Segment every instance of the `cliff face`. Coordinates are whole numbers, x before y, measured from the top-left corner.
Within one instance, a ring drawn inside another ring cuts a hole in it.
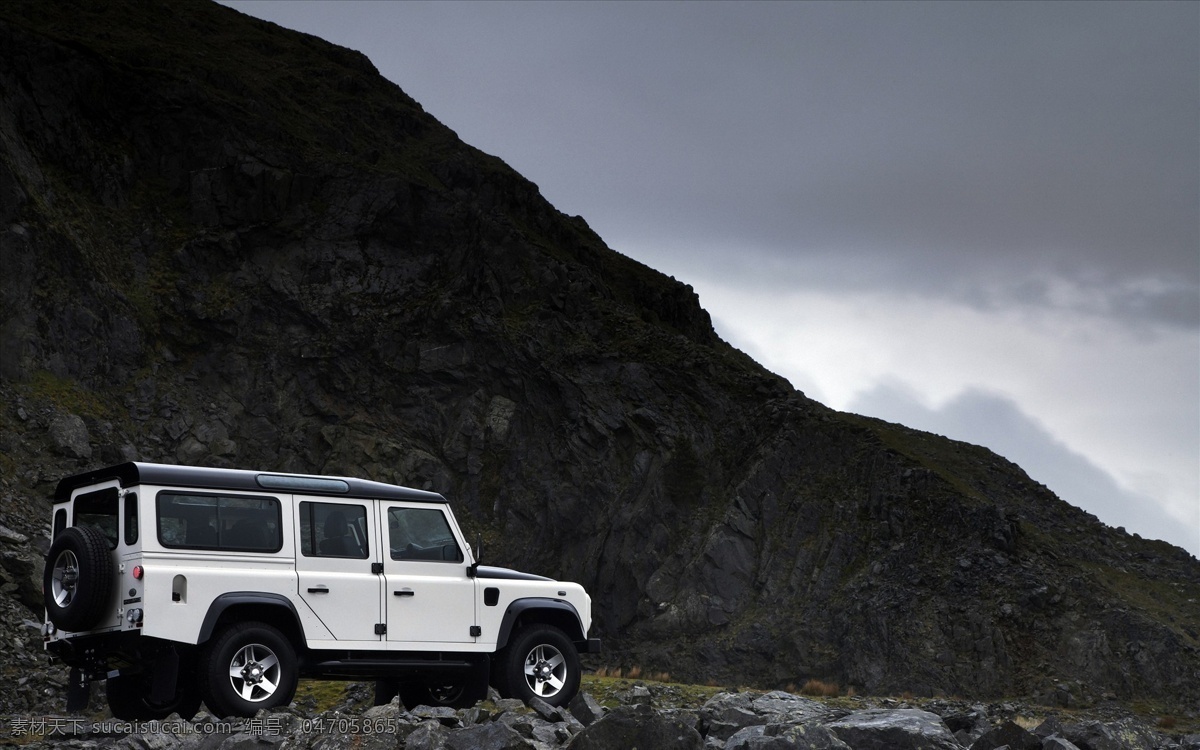
[[[483,533],[488,561],[581,581],[596,598],[596,630],[615,650],[608,660],[671,672],[676,678],[781,686],[817,677],[868,691],[1138,698],[1188,702],[1200,694],[1200,563],[1177,548],[1127,535],[1060,501],[1011,463],[979,447],[824,408],[719,339],[691,288],[609,250],[581,218],[562,215],[505,164],[464,144],[357,54],[205,2],[131,2],[104,4],[9,2],[0,7],[0,348],[0,460],[5,524],[27,542],[5,540],[4,591],[40,613],[32,569],[48,515],[45,497],[61,475],[128,459],[352,475],[437,490],[452,499],[469,534]]]

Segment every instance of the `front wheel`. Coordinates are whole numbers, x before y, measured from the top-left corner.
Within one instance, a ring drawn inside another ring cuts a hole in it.
[[[504,686],[511,696],[527,703],[535,697],[553,706],[564,706],[574,697],[579,688],[581,673],[578,654],[572,641],[559,629],[548,625],[534,625],[519,632],[502,655],[500,666]]]
[[[297,659],[292,645],[280,631],[268,624],[251,622],[231,627],[224,631],[206,647],[201,663],[201,675],[204,691],[204,701],[216,716],[254,716],[257,711],[289,704],[294,695],[298,679]]]

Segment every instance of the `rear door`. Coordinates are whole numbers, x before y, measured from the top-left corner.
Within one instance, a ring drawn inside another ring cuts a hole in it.
[[[475,642],[475,580],[467,575],[467,564],[457,527],[442,504],[387,502],[380,502],[379,528],[388,542],[383,548],[384,604],[387,620],[387,640],[397,648],[434,648],[436,643],[458,644]]]
[[[315,498],[305,499],[297,495],[295,505],[298,554],[296,560],[300,596],[338,641],[380,641],[382,636],[377,627],[384,622],[380,606],[383,578],[371,569],[379,558],[379,539],[376,512],[372,501]]]

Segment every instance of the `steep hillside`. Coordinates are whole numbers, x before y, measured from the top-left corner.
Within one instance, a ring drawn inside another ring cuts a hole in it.
[[[1177,548],[1127,535],[1060,501],[1011,463],[979,447],[824,408],[719,339],[690,288],[608,249],[581,218],[562,215],[506,164],[464,144],[356,53],[201,1],[18,2],[0,4],[0,385],[0,459],[6,592],[33,609],[4,617],[39,617],[35,554],[45,532],[46,498],[61,475],[128,459],[353,475],[438,490],[454,500],[469,535],[483,534],[488,561],[580,580],[596,597],[597,631],[613,649],[607,660],[670,672],[677,678],[781,686],[817,677],[866,691],[1039,696],[1066,702],[1112,697],[1184,703],[1200,697],[1200,563]],[[19,652],[0,655],[6,677],[28,668]]]

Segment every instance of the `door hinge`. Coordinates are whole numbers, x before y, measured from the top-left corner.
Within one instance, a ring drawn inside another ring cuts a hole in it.
[[[383,563],[379,562],[373,562],[371,565],[371,573],[378,575],[384,573]]]
[[[481,626],[475,625],[471,625],[469,632],[471,637],[480,637],[482,634],[482,630]]]
[[[387,631],[387,625],[384,623],[376,623],[374,629],[375,635],[385,635]]]

